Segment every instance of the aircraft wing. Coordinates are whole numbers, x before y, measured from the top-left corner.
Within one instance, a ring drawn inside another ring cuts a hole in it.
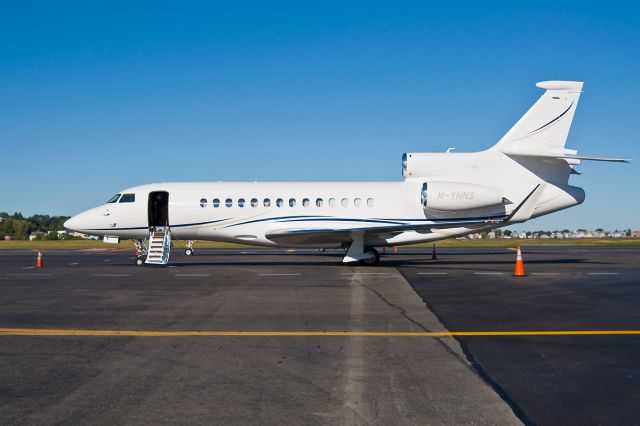
[[[267,233],[266,237],[272,241],[283,244],[318,244],[349,243],[353,241],[353,235],[361,236],[365,241],[386,240],[406,231],[414,231],[422,233],[428,233],[435,229],[442,229],[475,226],[503,224],[509,222],[522,222],[530,218],[536,203],[544,188],[545,184],[538,184],[533,189],[509,215],[494,216],[481,218],[465,219],[434,220],[426,223],[396,224],[365,227],[308,228],[286,228],[273,230]]]
[[[407,231],[415,231],[429,233],[433,229],[452,228],[476,225],[486,225],[502,223],[508,216],[500,216],[492,218],[487,218],[480,220],[456,220],[440,221],[432,223],[397,225],[390,225],[367,227],[354,227],[313,229],[297,228],[282,229],[274,230],[265,236],[272,241],[280,243],[295,244],[312,244],[348,243],[352,241],[352,236],[354,233],[361,234],[365,241],[369,240],[388,239]]]

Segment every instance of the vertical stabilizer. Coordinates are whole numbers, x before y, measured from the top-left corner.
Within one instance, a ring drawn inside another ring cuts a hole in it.
[[[581,92],[583,82],[561,81],[538,82],[536,86],[547,90],[540,98],[504,136],[495,147],[507,154],[519,155],[576,154],[575,150],[564,150],[566,141]]]

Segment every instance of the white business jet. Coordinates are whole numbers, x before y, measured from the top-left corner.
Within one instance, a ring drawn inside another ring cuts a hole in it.
[[[627,162],[623,159],[579,156],[575,150],[564,147],[582,89],[583,82],[547,81],[536,84],[546,92],[496,145],[484,151],[469,153],[405,153],[402,158],[403,182],[234,182],[162,183],[137,186],[120,191],[105,204],[74,216],[65,223],[65,228],[88,234],[136,240],[139,255],[135,264],[167,264],[172,239],[190,240],[186,252],[193,255],[191,240],[207,240],[273,247],[345,248],[343,263],[377,265],[381,256],[375,247],[393,246],[441,240],[518,223],[583,203],[585,190],[568,184],[570,176],[579,173],[573,168],[583,160]]]

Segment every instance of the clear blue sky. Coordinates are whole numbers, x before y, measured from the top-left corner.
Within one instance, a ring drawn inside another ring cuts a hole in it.
[[[639,139],[640,11],[632,2],[378,2],[230,2],[224,3],[144,2],[5,2],[0,8],[0,211],[70,215],[103,202],[123,187],[149,182],[216,180],[401,180],[401,154],[406,151],[480,150],[494,144],[542,93],[533,83],[553,79],[586,81],[567,146],[585,154],[613,155],[640,159]],[[640,174],[637,164],[584,163],[571,182],[587,191],[584,205],[528,223],[520,228],[640,228],[638,186]]]

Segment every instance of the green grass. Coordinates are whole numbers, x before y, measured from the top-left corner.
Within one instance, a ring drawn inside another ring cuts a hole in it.
[[[444,240],[435,242],[438,247],[514,247],[518,245],[525,246],[613,246],[617,247],[640,246],[640,238],[624,238],[622,239],[530,239],[521,240],[517,239],[475,240]],[[57,241],[24,241],[20,240],[0,241],[0,249],[25,250],[68,250],[91,249],[118,250],[133,250],[133,243],[129,240],[123,240],[118,244],[108,244],[101,241],[81,240]],[[195,241],[195,249],[216,248],[244,248],[250,246],[237,244],[206,241]],[[186,248],[186,241],[174,241],[174,247],[180,249]],[[434,243],[420,243],[412,246],[417,247],[429,247]]]
[[[116,250],[133,250],[133,242],[130,240],[122,240],[117,244],[111,244],[105,243],[100,240],[78,240],[56,241],[46,241],[48,240],[36,241],[14,240],[12,241],[0,241],[0,250],[4,249],[19,250],[70,250],[93,249]],[[249,246],[230,243],[203,241],[197,241],[194,248],[240,248]],[[186,241],[174,241],[174,248],[184,249],[186,246]]]
[[[436,245],[440,247],[504,247],[529,246],[610,246],[618,247],[640,246],[640,238],[621,238],[617,239],[603,238],[586,238],[582,239],[502,239],[462,240],[454,239],[437,241]],[[422,243],[413,245],[415,247],[430,247],[434,243]]]

